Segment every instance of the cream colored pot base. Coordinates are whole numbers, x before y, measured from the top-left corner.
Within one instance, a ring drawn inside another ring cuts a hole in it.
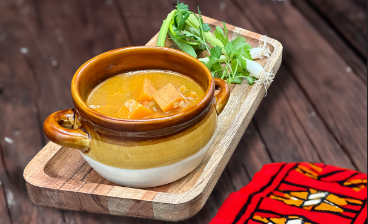
[[[214,137],[208,142],[206,146],[202,148],[199,152],[188,158],[177,163],[167,166],[155,168],[138,170],[134,170],[118,168],[105,165],[92,159],[88,156],[82,153],[81,154],[83,157],[96,172],[106,179],[114,183],[128,187],[139,188],[146,188],[155,187],[171,183],[187,175],[195,169],[203,160],[207,152],[213,141]]]

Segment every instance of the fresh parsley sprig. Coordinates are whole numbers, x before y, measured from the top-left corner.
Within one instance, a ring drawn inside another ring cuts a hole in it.
[[[204,50],[208,57],[198,59],[203,62],[211,72],[213,76],[225,80],[229,83],[236,83],[240,84],[243,78],[247,79],[249,84],[253,84],[257,79],[247,71],[247,61],[252,60],[250,52],[251,47],[242,36],[230,41],[227,28],[225,22],[223,24],[223,28],[217,26],[213,35],[211,32],[211,27],[203,21],[202,14],[198,6],[198,15],[191,12],[187,4],[177,2],[176,9],[172,11],[164,22],[160,31],[159,38],[157,44],[159,46],[164,46],[165,40],[168,33],[170,38],[176,43],[181,50],[190,55],[197,57],[196,50]]]
[[[252,60],[250,53],[251,46],[247,43],[245,38],[239,37],[231,41],[228,40],[228,31],[224,22],[223,24],[224,29],[218,26],[214,32],[215,36],[223,43],[226,54],[222,57],[222,48],[218,46],[215,47],[210,50],[211,55],[208,60],[201,60],[207,67],[210,70],[214,77],[220,78],[228,81],[228,83],[236,83],[240,85],[242,78],[246,78],[252,85],[256,79],[250,76],[248,71],[246,70],[246,66],[247,62],[244,58]]]
[[[180,41],[188,45],[194,46],[197,46],[198,49],[210,51],[210,47],[206,41],[205,33],[211,30],[209,24],[203,22],[202,15],[201,17],[201,12],[198,7],[198,15],[195,14],[189,11],[189,6],[178,2],[176,7],[177,9],[176,14],[173,21],[170,25],[170,32],[174,38],[172,38],[175,42]],[[187,53],[193,51],[188,47],[180,49]]]

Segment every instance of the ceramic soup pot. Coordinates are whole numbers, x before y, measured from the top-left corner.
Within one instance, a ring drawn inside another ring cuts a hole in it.
[[[71,93],[75,108],[57,112],[49,116],[44,122],[44,132],[50,140],[62,146],[78,149],[83,157],[98,174],[112,182],[129,187],[143,188],[159,186],[173,182],[185,176],[194,170],[204,158],[213,140],[217,124],[217,117],[227,103],[230,93],[227,83],[220,79],[214,79],[205,65],[195,58],[180,51],[168,48],[154,47],[128,47],[107,52],[90,60],[80,67],[73,77],[71,88]],[[204,98],[195,106],[187,111],[168,117],[143,120],[124,120],[106,116],[88,107],[86,100],[89,94],[98,84],[115,75],[128,72],[150,69],[174,71],[190,77],[203,87],[206,91]],[[215,86],[220,86],[220,91],[215,95]]]

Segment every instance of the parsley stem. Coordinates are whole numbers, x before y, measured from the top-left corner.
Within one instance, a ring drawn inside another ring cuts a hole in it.
[[[234,74],[235,75],[236,75],[239,64],[239,60],[237,60],[237,63],[236,68]]]
[[[167,17],[164,21],[161,27],[158,38],[157,45],[158,46],[164,47],[169,28],[169,26],[173,20],[176,13],[176,10],[173,10]]]
[[[173,19],[169,26],[169,28],[171,32],[175,37],[176,35],[176,34],[173,29],[174,19]]]
[[[183,42],[188,44],[191,45],[200,45],[200,43],[193,42],[189,41],[183,40]]]
[[[175,37],[174,35],[171,31],[169,32],[168,32],[171,38],[178,46],[182,51],[196,58],[197,58],[197,55],[195,51],[192,46],[185,43],[178,39],[176,35]]]

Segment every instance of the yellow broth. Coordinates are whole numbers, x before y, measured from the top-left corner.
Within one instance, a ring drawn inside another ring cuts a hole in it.
[[[181,74],[169,71],[157,70],[144,70],[116,75],[104,81],[92,90],[87,99],[87,105],[98,112],[107,116],[122,119],[136,119],[138,118],[130,118],[128,114],[132,111],[131,105],[135,104],[144,106],[143,110],[149,109],[153,113],[147,116],[139,118],[140,119],[148,119],[171,116],[189,109],[200,102],[203,98],[205,94],[204,90],[200,85],[190,78]],[[173,90],[175,86],[183,100],[175,103],[174,108],[164,112],[162,108],[161,98],[165,98],[169,95],[173,95],[163,91],[167,89]],[[147,82],[147,78],[157,91],[162,93],[161,94],[157,94],[155,99],[139,101],[139,95],[142,88],[142,84]],[[174,87],[170,89],[171,83]],[[135,103],[131,104],[133,99]],[[184,92],[183,89],[189,90]]]

